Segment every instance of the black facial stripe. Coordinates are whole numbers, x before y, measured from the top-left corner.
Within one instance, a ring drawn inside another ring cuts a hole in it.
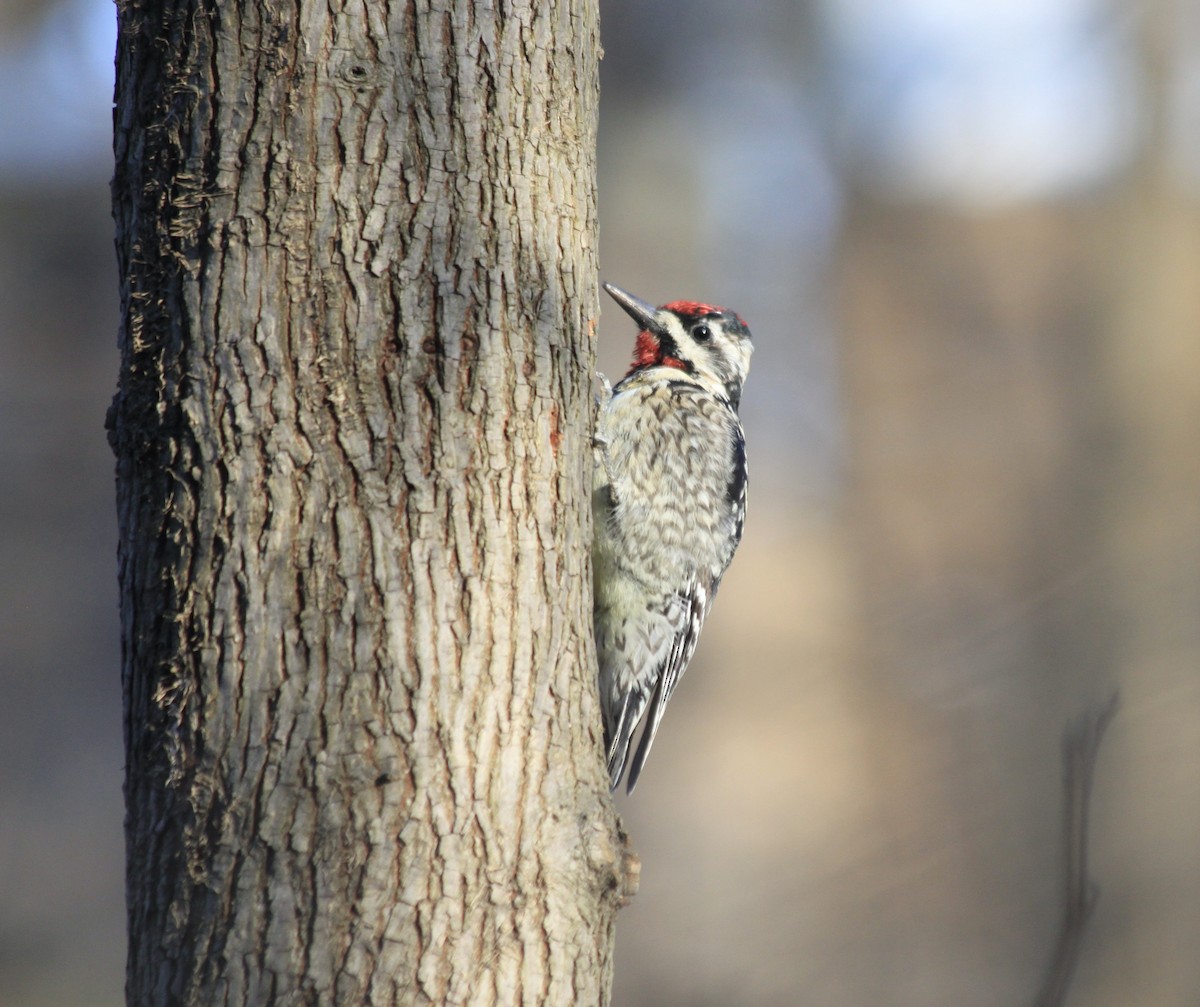
[[[677,341],[664,329],[656,333],[659,343],[660,352],[663,357],[669,357],[680,362],[685,372],[690,374],[695,372],[695,366],[693,361],[680,355]]]
[[[678,358],[678,345],[674,337],[669,334],[665,328],[661,328],[655,334],[658,340],[660,350],[663,355]]]
[[[708,312],[706,313],[694,313],[680,314],[679,317],[685,329],[689,330],[697,323],[704,319],[722,318],[723,316],[718,313]]]
[[[740,338],[751,338],[749,329],[736,313],[732,311],[724,312],[713,312],[680,314],[679,317],[685,329],[690,331],[693,326],[704,320],[712,319],[720,322],[725,333]]]
[[[743,339],[749,339],[751,334],[749,328],[741,320],[738,316],[732,313],[727,313],[722,319],[725,332]]]

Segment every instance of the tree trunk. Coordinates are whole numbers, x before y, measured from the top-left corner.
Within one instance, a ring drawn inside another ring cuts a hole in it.
[[[130,1004],[599,1004],[608,1001],[614,913],[634,875],[603,779],[590,616],[590,410],[596,292],[595,139],[598,46],[596,0],[488,6],[471,2],[327,4],[304,0],[125,0],[120,4],[113,197],[122,288],[121,377],[109,424],[117,462],[125,717]]]

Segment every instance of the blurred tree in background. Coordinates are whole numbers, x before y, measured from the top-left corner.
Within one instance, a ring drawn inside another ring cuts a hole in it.
[[[936,0],[715,3],[678,7],[611,0],[602,5],[601,266],[604,277],[657,301],[692,296],[734,305],[754,326],[757,360],[744,403],[753,477],[747,533],[668,729],[656,743],[656,772],[622,808],[644,863],[641,893],[618,925],[616,1002],[624,1004],[1005,1005],[1032,1001],[1054,940],[1060,912],[1060,736],[1065,723],[1119,687],[1123,701],[1100,758],[1094,798],[1092,870],[1102,889],[1073,988],[1074,1003],[1195,1005],[1200,988],[1200,754],[1200,261],[1200,17],[1193,3],[1156,0],[1130,7],[1090,0],[955,4]],[[16,161],[31,136],[3,112],[0,374],[4,654],[0,656],[4,757],[0,780],[0,1001],[11,1005],[121,1002],[120,775],[110,469],[100,425],[116,368],[105,163],[81,158],[69,174]],[[42,19],[3,20],[0,70],[46,37],[82,0]],[[41,80],[25,64],[9,90],[27,110],[62,90],[63,63]],[[625,322],[601,320],[602,369],[620,371],[630,348]]]

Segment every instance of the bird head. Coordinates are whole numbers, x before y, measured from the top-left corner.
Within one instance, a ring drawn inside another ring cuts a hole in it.
[[[604,288],[639,326],[631,372],[656,367],[674,368],[684,372],[698,382],[726,395],[734,406],[738,405],[753,350],[749,329],[743,319],[733,311],[709,304],[691,301],[677,301],[655,307],[609,283],[603,283]]]

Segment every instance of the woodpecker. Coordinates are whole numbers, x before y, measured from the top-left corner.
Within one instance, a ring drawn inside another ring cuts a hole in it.
[[[631,369],[614,388],[603,377],[594,445],[593,518],[594,621],[610,786],[617,789],[628,765],[627,791],[632,794],[670,699],[693,654],[702,626],[743,532],[747,482],[745,443],[738,408],[753,349],[748,325],[733,311],[703,303],[679,300],[657,308],[607,282],[603,287],[639,326]],[[631,763],[629,757],[634,731],[646,720]]]

